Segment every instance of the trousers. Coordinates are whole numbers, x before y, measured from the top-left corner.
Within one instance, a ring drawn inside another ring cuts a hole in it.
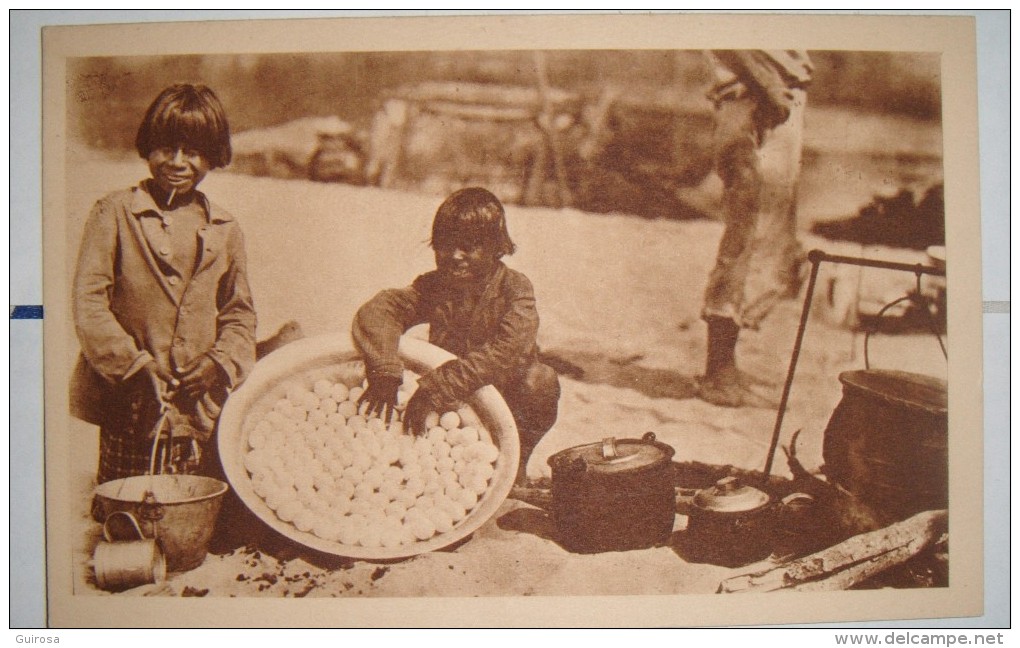
[[[716,170],[723,182],[723,211],[725,228],[706,289],[702,316],[706,319],[714,317],[731,319],[744,328],[756,328],[777,302],[785,296],[796,281],[799,286],[799,273],[803,252],[797,237],[796,199],[802,161],[803,125],[806,92],[801,89],[790,89],[793,99],[789,119],[772,129],[762,130],[756,121],[757,101],[749,92],[717,102],[714,138]]]

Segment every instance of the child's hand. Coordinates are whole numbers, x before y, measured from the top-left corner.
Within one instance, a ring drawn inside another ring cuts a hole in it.
[[[220,368],[208,355],[202,355],[179,371],[181,389],[187,398],[195,400],[215,387],[217,383],[222,381]]]
[[[434,410],[432,400],[425,389],[419,388],[410,399],[407,404],[404,414],[404,423],[405,429],[415,436],[423,435],[427,431],[425,421],[430,411]]]
[[[159,365],[155,360],[151,360],[143,368],[149,379],[157,396],[161,399],[165,400],[168,396],[168,392],[172,391],[178,387],[180,383],[167,369]]]
[[[367,388],[358,401],[358,408],[360,412],[362,405],[367,405],[365,415],[377,415],[388,424],[393,417],[397,403],[398,390],[402,380],[400,376],[377,375],[369,377]]]

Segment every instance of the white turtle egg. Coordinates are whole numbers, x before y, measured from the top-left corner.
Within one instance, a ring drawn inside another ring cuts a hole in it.
[[[306,533],[310,532],[315,522],[315,515],[309,508],[304,508],[294,517],[294,525],[301,531]]]
[[[341,403],[348,399],[348,395],[349,391],[347,386],[341,382],[337,382],[332,385],[330,391],[329,396],[338,403]]]
[[[454,501],[463,506],[465,510],[470,511],[478,504],[478,493],[470,489],[465,488],[460,490]]]
[[[368,427],[367,421],[361,414],[356,414],[348,418],[347,425],[357,434],[365,432]]]
[[[348,401],[356,404],[363,394],[364,394],[365,388],[361,386],[356,386],[351,388],[350,389],[348,395]]]
[[[276,513],[279,518],[285,522],[290,522],[294,521],[299,512],[303,510],[303,507],[300,501],[296,499],[288,499],[288,500],[281,502],[276,509]]]
[[[454,411],[450,411],[443,414],[442,415],[439,422],[440,426],[449,431],[459,427],[461,423],[460,416]]]
[[[426,416],[424,421],[424,425],[426,430],[430,429],[439,425],[439,421],[440,417],[437,412],[429,412]]]
[[[382,512],[390,502],[390,498],[384,494],[379,492],[373,492],[368,497],[368,501],[372,506],[373,510]]]
[[[378,522],[374,523],[370,522],[366,524],[361,533],[359,544],[367,548],[372,548],[381,546],[382,540],[382,530],[381,526]]]
[[[444,441],[438,441],[433,444],[433,449],[432,454],[439,460],[445,457],[449,457],[451,449],[450,445]]]
[[[372,512],[373,508],[372,504],[367,499],[363,499],[356,496],[356,498],[351,500],[351,504],[350,511],[352,515],[356,515],[365,516]]]
[[[408,524],[416,539],[422,541],[427,540],[436,534],[436,525],[432,520],[424,516],[413,518]]]
[[[457,414],[459,415],[461,422],[461,428],[470,427],[477,427],[481,425],[481,420],[471,407],[465,405],[457,409]]]
[[[446,429],[440,426],[434,426],[430,428],[429,427],[425,437],[430,443],[434,445],[437,443],[447,441],[448,433]]]
[[[331,541],[335,541],[339,540],[339,525],[332,520],[324,516],[320,516],[315,521],[312,530],[313,534],[323,539]]]
[[[331,500],[330,505],[331,513],[337,517],[341,517],[352,511],[352,499],[341,497],[339,497]]]
[[[476,494],[479,498],[485,494],[488,489],[487,481],[480,477],[475,476],[469,479],[465,485],[466,489]]]
[[[338,522],[338,540],[343,544],[351,546],[356,545],[360,536],[359,526],[350,518],[346,518]]]
[[[452,518],[448,512],[438,507],[431,509],[428,513],[428,518],[435,526],[438,533],[447,533],[453,530],[454,526]]]
[[[322,426],[326,425],[327,417],[327,412],[317,408],[308,412],[307,419],[308,423],[316,427]]]
[[[330,396],[332,392],[333,384],[331,381],[323,378],[316,381],[313,386],[313,393],[321,399]]]
[[[465,426],[460,428],[459,436],[460,436],[462,445],[468,445],[478,441],[480,437],[479,429],[474,426]]]

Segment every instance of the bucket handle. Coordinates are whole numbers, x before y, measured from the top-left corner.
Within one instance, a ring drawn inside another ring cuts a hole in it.
[[[107,516],[103,526],[103,535],[107,542],[116,542],[108,527],[110,520],[119,515],[126,517],[131,521],[132,525],[136,532],[139,540],[146,540],[139,523],[133,514],[128,511],[115,511]]]
[[[876,316],[876,320],[880,320],[889,309],[905,301],[915,302],[924,313],[931,332],[938,342],[944,358],[948,361],[948,354],[942,338],[937,329],[937,325],[927,305],[923,301],[921,294],[921,271],[915,271],[916,283],[916,288],[915,292],[907,294],[883,306]],[[864,361],[866,369],[870,369],[869,344],[870,338],[878,330],[869,330],[866,334],[864,340]]]

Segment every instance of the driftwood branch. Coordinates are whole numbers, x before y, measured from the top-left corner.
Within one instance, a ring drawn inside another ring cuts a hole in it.
[[[858,535],[822,551],[772,568],[723,580],[718,589],[719,593],[769,592],[778,590],[815,591],[847,589],[891,567],[901,564],[934,544],[948,531],[948,518],[946,509],[920,513],[908,519],[878,530]]]

